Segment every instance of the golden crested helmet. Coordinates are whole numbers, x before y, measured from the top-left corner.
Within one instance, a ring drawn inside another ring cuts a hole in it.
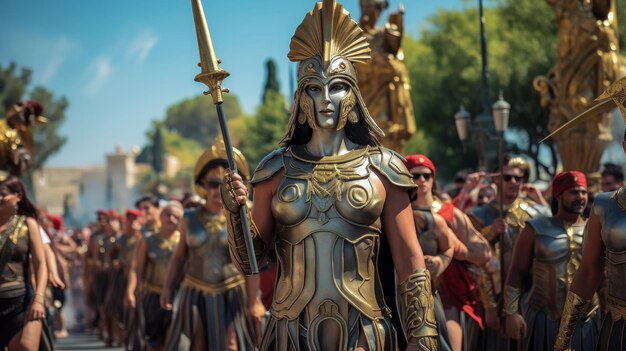
[[[376,136],[384,136],[383,132],[376,124],[367,110],[359,89],[357,81],[357,74],[354,63],[364,63],[370,59],[370,49],[369,44],[362,30],[345,9],[333,0],[326,0],[317,3],[312,11],[307,14],[292,38],[288,58],[294,62],[299,62],[298,73],[298,84],[294,97],[294,107],[289,121],[288,130],[281,142],[285,145],[300,143],[306,143],[307,140],[294,140],[302,134],[301,128],[317,129],[313,100],[306,92],[306,88],[310,82],[317,80],[325,84],[335,79],[339,79],[350,87],[349,91],[341,102],[337,130],[343,129],[347,123],[359,126],[367,131],[368,136],[366,139],[370,145],[380,145]],[[351,133],[346,133],[349,138]]]
[[[203,198],[208,194],[202,184],[203,179],[209,174],[213,177],[221,179],[225,176],[228,165],[226,150],[223,139],[220,134],[216,139],[213,145],[200,156],[196,163],[193,171],[194,183],[194,189],[197,195]],[[250,170],[244,155],[237,149],[233,147],[233,154],[238,172],[245,182],[250,179]]]

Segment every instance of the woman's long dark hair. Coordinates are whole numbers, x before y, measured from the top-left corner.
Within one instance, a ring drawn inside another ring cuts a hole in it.
[[[14,176],[9,176],[8,178],[0,182],[0,188],[3,187],[10,191],[10,192],[18,195],[21,199],[17,205],[17,214],[33,218],[37,220],[39,219],[38,210],[30,200],[27,195],[23,184],[21,180]]]

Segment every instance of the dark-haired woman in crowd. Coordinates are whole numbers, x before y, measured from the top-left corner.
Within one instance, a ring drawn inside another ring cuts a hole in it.
[[[35,206],[31,203],[26,194],[22,182],[16,177],[10,176],[0,181],[0,351],[7,347],[11,350],[37,350],[39,346],[42,327],[42,320],[45,316],[44,295],[47,283],[47,271],[44,250],[37,220],[38,215]],[[30,271],[32,257],[33,272]]]

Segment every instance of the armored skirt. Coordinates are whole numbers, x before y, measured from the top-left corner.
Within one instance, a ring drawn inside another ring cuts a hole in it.
[[[612,313],[608,312],[604,317],[596,349],[594,350],[601,351],[626,351],[626,319],[621,318],[614,320]],[[573,338],[572,340],[572,345],[575,345]]]
[[[549,351],[553,350],[559,328],[559,319],[554,320],[549,318],[545,311],[537,310],[531,307],[527,307],[523,314],[524,318],[527,323],[527,338],[521,341],[518,350]],[[589,320],[580,323],[572,336],[571,342],[572,350],[579,351],[595,351],[598,338],[600,325],[600,313],[596,312]]]
[[[161,308],[160,303],[160,294],[152,292],[145,292],[142,297],[143,319],[144,331],[144,335],[146,342],[150,347],[157,348],[164,343],[172,317],[172,312]]]
[[[237,350],[254,350],[254,336],[251,332],[255,328],[245,316],[245,297],[244,286],[240,285],[218,294],[204,293],[200,290],[184,284],[179,293],[178,309],[175,314],[170,337],[167,343],[166,350],[170,351],[179,350],[190,350],[198,332],[204,333],[205,350],[227,350],[236,343]],[[236,336],[236,340],[228,340],[229,328],[233,328]]]

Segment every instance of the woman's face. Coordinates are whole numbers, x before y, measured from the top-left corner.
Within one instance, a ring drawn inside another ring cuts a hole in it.
[[[316,122],[319,128],[327,129],[336,128],[338,122],[341,102],[348,93],[350,88],[347,83],[346,83],[340,79],[332,79],[328,82],[324,83],[320,81],[315,81],[309,84],[306,89],[307,94],[311,97],[314,103],[314,110]]]
[[[207,208],[216,211],[221,210],[222,206],[222,201],[221,197],[220,188],[225,172],[224,168],[219,166],[209,170],[202,180],[201,186],[205,189],[206,193],[205,199]]]
[[[16,209],[19,202],[22,198],[18,194],[13,192],[6,187],[2,186],[0,189],[0,211],[4,212],[5,211],[9,211],[14,212]]]

